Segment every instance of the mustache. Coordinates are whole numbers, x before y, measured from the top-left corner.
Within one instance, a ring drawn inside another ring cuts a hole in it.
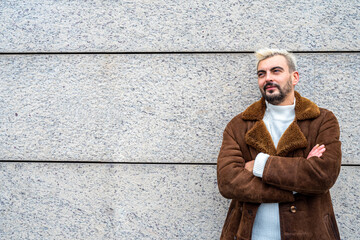
[[[265,84],[263,88],[264,91],[266,91],[266,88],[269,87],[275,87],[279,89],[280,91],[280,86],[278,84],[271,82],[269,82]]]

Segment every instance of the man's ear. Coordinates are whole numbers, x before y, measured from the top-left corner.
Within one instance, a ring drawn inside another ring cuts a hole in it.
[[[297,71],[293,71],[295,72],[292,72],[291,77],[292,79],[292,83],[294,87],[299,81],[299,73]]]

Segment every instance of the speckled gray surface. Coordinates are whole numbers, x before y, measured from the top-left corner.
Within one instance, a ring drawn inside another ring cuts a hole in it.
[[[299,54],[299,68],[301,81],[297,89],[306,97],[316,102],[318,106],[326,108],[334,112],[338,119],[340,125],[343,156],[343,163],[360,164],[360,129],[359,125],[360,121],[360,100],[359,96],[360,88],[357,78],[354,74],[360,63],[360,54]]]
[[[251,51],[263,46],[282,47],[292,50],[359,50],[360,42],[359,34],[360,30],[360,6],[358,0],[336,0],[328,1],[320,0],[308,1],[304,0],[278,1],[273,0],[267,1],[256,0],[252,1],[218,1],[214,0],[206,1],[193,0],[179,1],[152,1],[146,0],[124,1],[104,0],[84,1],[27,0],[29,1],[0,1],[0,52],[7,52],[108,51],[123,51],[127,52],[146,51]]]
[[[0,234],[3,239],[115,239],[218,239],[226,214],[229,202],[219,195],[216,183],[216,166],[170,165],[119,165],[97,164],[68,164],[18,163],[0,163],[0,218]],[[360,234],[359,226],[360,210],[358,202],[360,189],[357,183],[360,176],[359,167],[343,167],[338,181],[332,190],[333,201],[342,239],[352,239]]]
[[[216,166],[198,165],[51,163],[51,161],[100,161],[118,162],[215,163],[220,145],[223,129],[229,120],[258,98],[252,54],[176,54],[179,51],[251,51],[264,46],[287,48],[296,51],[360,51],[360,6],[357,0],[273,1],[156,1],[142,0],[130,1],[104,0],[82,1],[29,0],[29,1],[0,1],[0,52],[173,52],[174,54],[76,55],[0,55],[0,160],[50,161],[50,163],[0,163],[0,239],[11,239],[218,239],[229,202],[219,195],[216,184]],[[341,126],[343,147],[343,163],[360,164],[360,132],[358,68],[360,61],[359,53],[328,53],[298,54],[301,82],[297,88],[304,96],[333,111],[338,118]],[[359,166],[343,166],[339,179],[332,190],[334,207],[342,238],[352,240],[360,236],[359,178],[360,174]]]
[[[215,239],[219,237],[229,202],[219,194],[216,183],[216,166],[200,166],[184,165],[180,166],[156,165],[58,164],[26,163],[0,163],[0,234],[2,239],[82,239],[87,240],[112,239]]]
[[[228,121],[259,97],[252,54],[185,54],[151,55],[8,55],[0,56],[0,89],[1,93],[0,102],[0,158],[6,160],[44,160],[89,161],[153,162],[210,162],[215,163],[222,138],[222,133]],[[359,156],[360,121],[358,92],[360,91],[356,76],[360,60],[360,54],[298,54],[299,69],[301,81],[297,89],[306,97],[331,110],[337,115],[342,129],[343,153],[343,163],[360,163]]]
[[[347,166],[343,166],[341,170],[340,175],[336,183],[331,190],[331,192],[336,218],[338,223],[339,229],[341,235],[341,239],[348,240],[357,240],[360,235],[360,206],[359,202],[360,196],[360,187],[359,183],[360,175],[360,166],[354,166],[353,167]]]

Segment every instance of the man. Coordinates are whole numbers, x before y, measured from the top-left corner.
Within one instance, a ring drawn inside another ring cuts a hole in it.
[[[258,84],[263,97],[229,122],[223,134],[223,142],[219,154],[217,168],[218,184],[220,192],[223,196],[232,199],[220,239],[250,239],[254,240],[275,239],[316,239],[340,239],[331,201],[329,190],[335,182],[340,171],[341,161],[341,144],[339,140],[340,129],[337,120],[333,113],[318,106],[309,100],[300,96],[294,89],[299,80],[299,74],[296,70],[296,64],[294,56],[285,50],[269,49],[263,49],[256,52],[258,60],[257,68]]]

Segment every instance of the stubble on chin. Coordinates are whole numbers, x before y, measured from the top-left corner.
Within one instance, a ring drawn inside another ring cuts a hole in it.
[[[281,103],[285,100],[286,95],[282,94],[284,93],[279,90],[276,94],[274,89],[270,92],[266,92],[265,90],[263,97],[264,95],[265,100],[271,104],[276,105],[280,104]]]
[[[262,89],[260,88],[261,93],[265,100],[271,104],[276,105],[280,104],[284,101],[291,91],[292,89],[292,82],[290,78],[289,80],[282,90],[281,88],[278,84],[272,83],[265,84],[263,88]],[[268,93],[266,89],[267,86],[272,86],[277,88],[278,92],[276,94],[275,90],[270,90]]]

